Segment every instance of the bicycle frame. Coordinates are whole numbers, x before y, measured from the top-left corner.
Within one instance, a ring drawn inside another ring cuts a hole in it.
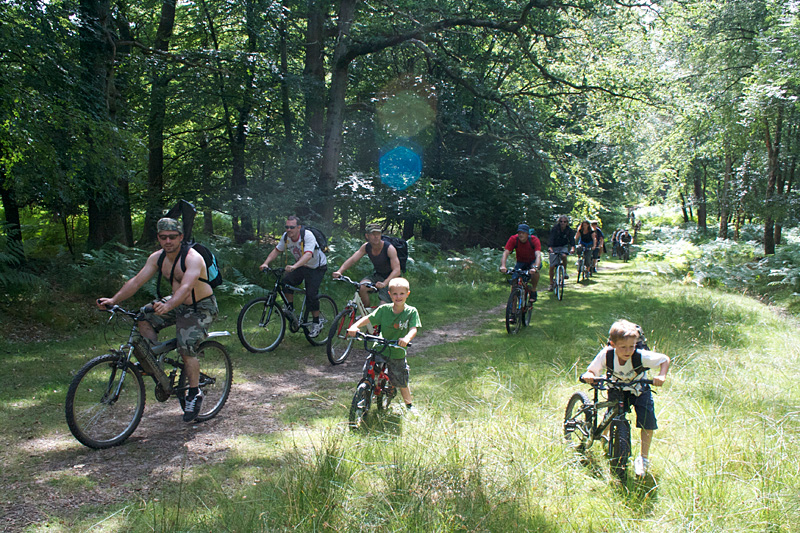
[[[267,294],[268,304],[274,303],[279,296],[285,306],[288,302],[285,291],[289,288],[294,294],[306,295],[305,289],[287,284],[282,280],[285,269],[281,268],[274,269],[270,267],[269,271],[275,275],[276,279],[274,288]],[[296,332],[301,327],[309,326],[312,323],[307,321],[308,318],[306,309],[307,303],[306,298],[303,298],[303,303],[300,310],[295,312],[295,317],[287,316],[284,314],[292,326],[292,331]]]

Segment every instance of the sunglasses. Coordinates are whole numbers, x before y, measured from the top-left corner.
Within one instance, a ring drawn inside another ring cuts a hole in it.
[[[293,226],[285,225],[285,229],[294,229],[298,227],[295,225]]]

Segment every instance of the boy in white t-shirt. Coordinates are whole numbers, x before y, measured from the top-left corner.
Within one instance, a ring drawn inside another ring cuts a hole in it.
[[[618,320],[610,328],[608,345],[600,350],[581,377],[581,381],[593,383],[594,379],[607,374],[621,382],[644,378],[648,369],[658,369],[660,373],[652,379],[654,386],[663,386],[671,361],[667,355],[636,347],[640,337],[640,330],[637,325],[626,320]],[[654,405],[649,385],[636,384],[625,390],[625,400],[628,405],[633,405],[637,416],[636,427],[641,428],[641,452],[634,462],[634,470],[637,476],[644,476],[649,466],[649,451],[654,431],[657,427]],[[608,364],[609,359],[613,361],[613,365]]]

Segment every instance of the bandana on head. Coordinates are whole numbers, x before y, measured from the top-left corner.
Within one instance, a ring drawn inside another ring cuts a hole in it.
[[[177,220],[170,218],[161,218],[157,223],[157,232],[168,231],[176,231],[181,234],[183,234],[182,228]]]
[[[368,224],[366,227],[366,233],[378,232],[382,232],[382,229],[380,224]]]

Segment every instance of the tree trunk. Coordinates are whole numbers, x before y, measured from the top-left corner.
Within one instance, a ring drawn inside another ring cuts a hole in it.
[[[730,211],[729,195],[732,172],[733,159],[730,153],[730,146],[726,143],[724,161],[723,183],[719,201],[720,208],[719,217],[719,231],[718,236],[724,239],[728,239],[728,222]]]
[[[782,106],[779,105],[775,126],[775,136],[773,140],[771,129],[767,119],[764,120],[764,130],[765,140],[768,158],[768,170],[766,194],[765,200],[764,233],[764,251],[765,255],[771,255],[775,253],[773,205],[777,179],[782,127]]]
[[[21,245],[23,241],[21,230],[21,223],[20,208],[16,201],[15,196],[13,191],[8,189],[5,185],[7,179],[4,165],[0,165],[0,199],[2,202],[6,224],[5,233],[9,240],[15,241]]]
[[[305,48],[305,57],[303,90],[306,104],[305,110],[306,136],[304,143],[310,160],[314,161],[314,166],[318,171],[319,153],[324,135],[325,111],[324,29],[326,0],[308,0],[308,15]]]
[[[680,192],[679,193],[679,197],[681,202],[681,206],[684,222],[684,223],[688,223],[690,220],[687,210],[686,201],[685,202],[685,197],[682,191]]]
[[[338,181],[338,166],[342,146],[345,103],[348,80],[348,74],[350,59],[346,58],[349,50],[349,33],[355,12],[356,0],[341,0],[339,5],[337,42],[335,47],[332,65],[331,80],[324,139],[319,186],[316,194],[317,210],[324,223],[332,224],[334,211],[331,200]]]
[[[693,166],[693,202],[696,206],[698,227],[704,234],[707,230],[705,192],[703,184],[703,175],[705,171],[704,165],[699,160],[695,159]],[[702,167],[703,173],[699,172]]]
[[[98,123],[111,122],[114,89],[113,84],[113,61],[114,55],[113,34],[110,30],[110,0],[80,0],[80,42],[79,51],[82,70],[81,83],[83,111]],[[126,191],[120,187],[120,182],[112,176],[108,176],[101,157],[97,153],[108,139],[101,139],[92,126],[84,128],[87,149],[83,167],[86,181],[91,185],[87,200],[88,208],[88,246],[95,249],[115,239],[131,245],[129,207],[126,197]],[[128,222],[124,221],[127,212]]]
[[[167,90],[171,77],[165,70],[166,64],[160,60],[160,56],[156,55],[150,60],[154,61],[151,76],[152,83],[151,88],[149,117],[148,122],[148,172],[147,189],[144,194],[146,211],[142,236],[140,240],[141,245],[155,242],[157,233],[156,224],[163,211],[163,199],[164,121],[166,113]],[[164,52],[168,50],[174,27],[176,0],[163,0],[160,19],[153,48]]]

